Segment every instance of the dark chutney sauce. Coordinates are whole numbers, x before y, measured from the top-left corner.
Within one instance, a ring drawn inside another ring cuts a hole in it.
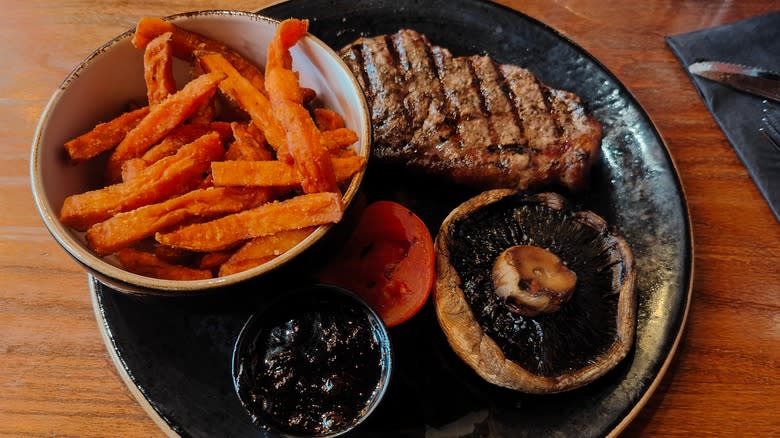
[[[383,367],[386,359],[377,323],[371,320],[371,314],[358,302],[341,295],[336,301],[330,293],[327,300],[309,295],[286,300],[250,320],[242,335],[244,340],[240,341],[235,366],[235,381],[239,397],[252,415],[255,423],[285,433],[302,436],[332,434],[349,428],[368,412],[371,402],[383,384]]]

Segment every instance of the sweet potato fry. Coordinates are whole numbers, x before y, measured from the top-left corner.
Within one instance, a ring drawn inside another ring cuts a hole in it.
[[[321,135],[309,113],[300,103],[292,100],[301,93],[296,93],[294,89],[300,89],[297,82],[297,75],[290,70],[276,68],[267,73],[266,80],[267,88],[272,104],[274,112],[284,128],[287,139],[287,149],[301,178],[301,185],[305,193],[328,192],[339,192],[335,175],[328,151],[321,143]]]
[[[169,229],[193,218],[209,218],[225,214],[233,213],[260,205],[271,199],[272,194],[270,190],[230,188],[221,187],[195,190],[159,203],[148,205],[116,215],[89,228],[86,234],[87,244],[100,255],[106,255],[133,244],[160,231]]]
[[[345,123],[342,117],[334,111],[326,108],[315,108],[312,112],[317,126],[321,131],[325,132],[338,129],[345,127]]]
[[[225,156],[225,160],[273,160],[273,155],[266,145],[265,138],[259,128],[252,123],[248,124],[244,123],[232,122],[231,126],[234,138],[234,142],[230,144]]]
[[[293,229],[297,229],[340,221],[342,214],[341,196],[336,193],[316,193],[297,196],[287,200],[268,203],[252,209],[229,215],[207,222],[189,225],[169,233],[157,233],[155,237],[158,242],[166,245],[198,251],[220,251],[245,240]]]
[[[265,75],[267,76],[270,71],[277,68],[282,68],[288,70],[292,70],[292,57],[289,51],[307,32],[308,28],[308,20],[303,20],[292,18],[282,21],[278,27],[273,39],[268,47]]]
[[[209,98],[203,101],[193,112],[188,118],[186,123],[197,124],[207,124],[213,122],[221,111],[218,110],[219,104],[216,102],[220,94],[216,93]],[[199,62],[191,62],[191,77],[198,77],[206,73],[206,72],[200,64]]]
[[[111,149],[118,145],[125,137],[129,131],[133,129],[149,112],[149,107],[144,107],[124,113],[110,121],[98,124],[92,130],[73,139],[65,143],[65,147],[71,159],[75,161],[83,161],[94,157],[103,152]]]
[[[212,163],[212,175],[215,186],[243,186],[266,187],[285,187],[300,186],[301,178],[294,166],[278,160],[268,160],[266,161],[224,161]],[[331,159],[338,184],[348,180],[365,165],[365,158],[357,156]]]
[[[232,131],[229,124],[224,122],[213,122],[206,124],[192,124],[180,125],[175,128],[161,141],[145,152],[141,157],[147,165],[153,163],[166,156],[174,154],[180,147],[193,141],[209,132],[214,131],[218,133],[223,141],[228,141],[232,136]]]
[[[245,244],[226,261],[222,264],[219,270],[219,276],[224,276],[243,271],[259,265],[287,251],[302,241],[314,231],[317,227],[309,227],[300,229],[279,232],[271,235],[254,238]]]
[[[170,95],[175,93],[177,89],[176,83],[173,74],[173,64],[172,47],[170,41],[172,33],[166,32],[153,39],[146,47],[144,53],[144,76],[147,88],[147,95],[149,106],[153,106],[161,102]]]
[[[165,158],[144,169],[137,177],[127,182],[111,185],[104,188],[70,196],[65,199],[60,214],[62,222],[78,231],[84,231],[94,224],[105,220],[117,213],[134,209],[146,205],[158,202],[171,196],[189,191],[200,183],[203,174],[209,167],[211,161],[221,158],[224,153],[224,148],[217,134],[212,132],[183,147],[174,155]]]
[[[252,86],[247,79],[240,74],[221,54],[213,52],[197,52],[198,59],[205,70],[213,73],[220,72],[227,76],[219,85],[220,90],[247,112],[256,126],[260,128],[269,144],[278,149],[286,143],[284,130],[274,115],[270,102],[266,96]]]
[[[180,147],[191,142],[205,134],[212,131],[217,132],[222,140],[226,141],[233,137],[228,123],[222,122],[212,122],[208,124],[195,124],[179,125],[159,143],[151,148],[140,158],[135,158],[129,159],[122,163],[122,181],[126,182],[136,177],[140,172],[151,164],[162,158],[175,154]]]
[[[325,148],[332,152],[350,146],[358,140],[357,134],[353,131],[347,128],[339,128],[321,132],[321,142]]]
[[[338,149],[330,151],[331,156],[333,159],[338,158],[345,158],[354,157],[358,155],[353,151],[354,150],[347,148],[343,148],[345,149]]]
[[[301,90],[303,98],[303,103],[306,104],[310,104],[317,96],[317,95],[316,91],[310,88],[305,87],[301,87]]]
[[[184,249],[171,247],[163,245],[156,245],[154,248],[154,255],[161,261],[176,265],[185,266],[193,266],[193,263],[200,257],[200,253],[189,251]]]
[[[210,172],[209,172],[202,181],[197,188],[200,189],[204,189],[214,187],[213,182],[213,178]]]
[[[151,40],[164,33],[171,32],[171,42],[174,56],[187,61],[193,61],[195,51],[202,50],[220,53],[258,90],[264,91],[263,75],[260,69],[237,52],[221,43],[200,34],[182,29],[171,23],[158,18],[145,17],[138,21],[132,41],[135,48],[145,48]]]
[[[316,97],[314,90],[299,87],[297,75],[292,74],[292,57],[289,51],[306,33],[308,29],[308,20],[288,19],[281,22],[272,40],[269,44],[266,62],[266,74],[275,69],[282,69],[285,73],[277,77],[274,93],[300,105],[305,101],[309,101]],[[289,153],[288,145],[280,144],[276,149],[278,159],[291,163],[295,160]],[[285,130],[290,127],[286,125]]]
[[[233,139],[233,133],[232,128],[230,122],[220,121],[213,121],[207,124],[210,130],[217,132],[225,143]]]
[[[197,265],[199,269],[217,270],[233,256],[237,250],[237,248],[234,248],[226,250],[204,253],[199,253],[203,255]]]
[[[300,183],[300,178],[293,166],[279,160],[269,160],[267,161],[225,161],[217,163],[212,163],[212,177],[215,186],[291,187]]]
[[[271,71],[275,76],[272,88],[273,94],[269,93],[269,97],[270,98],[273,106],[273,98],[285,100],[302,106],[303,102],[303,92],[299,82],[298,74],[292,70],[280,68]],[[310,113],[308,118],[311,118]]]
[[[130,131],[118,145],[109,159],[107,172],[109,182],[115,182],[121,180],[121,163],[128,159],[140,157],[151,147],[163,138],[192,113],[202,101],[214,93],[218,84],[225,76],[221,73],[210,73],[201,76],[188,83],[183,89],[171,95],[162,102],[154,106],[135,128]]]
[[[220,266],[217,275],[221,277],[244,271],[255,267],[272,260],[278,256],[268,255],[270,256],[260,257],[253,259],[241,260],[228,263],[227,261]],[[259,240],[263,238],[255,238]]]
[[[156,278],[172,280],[199,280],[212,278],[213,276],[210,270],[195,269],[171,264],[158,259],[154,254],[144,252],[129,248],[125,248],[117,253],[117,257],[120,262],[127,270],[140,275]]]
[[[129,181],[137,177],[148,165],[143,158],[133,158],[126,161],[122,163],[122,168],[121,172],[122,176],[122,181],[125,182]]]

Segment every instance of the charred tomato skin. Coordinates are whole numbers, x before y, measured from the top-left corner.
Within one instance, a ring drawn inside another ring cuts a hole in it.
[[[423,221],[402,204],[383,200],[371,203],[362,210],[356,227],[340,252],[318,275],[319,281],[340,286],[353,291],[369,303],[383,319],[388,328],[403,323],[415,315],[427,301],[435,279],[435,254],[431,235]]]

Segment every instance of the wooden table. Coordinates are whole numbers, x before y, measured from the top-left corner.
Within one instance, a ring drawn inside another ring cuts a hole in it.
[[[625,436],[648,435],[687,436],[692,435],[767,436],[780,434],[780,281],[780,226],[663,39],[665,35],[680,33],[746,18],[780,8],[778,1],[701,2],[696,0],[618,1],[606,3],[598,0],[519,0],[501,2],[551,25],[592,53],[623,81],[655,121],[676,162],[688,198],[695,241],[695,273],[693,299],[686,332],[675,359],[652,398],[625,432]],[[63,2],[33,0],[4,3],[0,17],[0,53],[3,57],[0,78],[0,205],[3,211],[0,217],[0,436],[154,436],[162,433],[128,393],[112,364],[99,335],[86,286],[86,275],[49,236],[37,214],[30,190],[28,153],[35,126],[50,95],[69,71],[98,45],[129,28],[143,15],[161,16],[187,10],[225,8],[254,10],[268,2],[223,0]]]

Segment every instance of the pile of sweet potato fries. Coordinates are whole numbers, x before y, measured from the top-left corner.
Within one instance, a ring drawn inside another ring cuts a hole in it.
[[[292,65],[291,49],[307,32],[308,20],[283,20],[268,48],[265,72],[226,45],[161,19],[143,18],[137,24],[132,45],[144,51],[144,76],[147,87],[147,105],[125,113],[64,144],[71,160],[81,161],[108,154],[105,187],[67,197],[59,214],[62,222],[76,230],[86,232],[87,245],[102,257],[113,254],[127,270],[146,276],[177,280],[205,279],[239,272],[266,262],[295,246],[322,224],[338,222],[344,213],[340,188],[365,166],[365,158],[356,155],[349,147],[358,140],[355,132],[345,127],[342,116],[317,104],[316,91],[302,87]],[[191,62],[194,77],[179,90],[173,75],[173,56]]]

